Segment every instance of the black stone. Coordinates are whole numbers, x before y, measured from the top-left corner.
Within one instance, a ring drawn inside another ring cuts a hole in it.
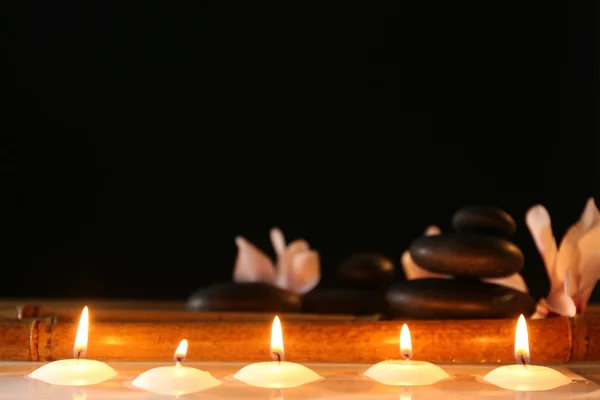
[[[510,318],[517,317],[521,314],[528,316],[534,312],[536,304],[535,300],[529,295],[510,288],[484,282],[479,280],[461,279],[443,279],[430,278],[402,282],[394,284],[387,292],[387,299],[390,307],[390,311],[394,318],[412,319],[467,319]]]
[[[387,288],[393,282],[395,273],[393,262],[388,258],[380,254],[374,253],[358,253],[351,256],[340,264],[338,268],[338,277],[341,281],[351,283],[356,287],[369,288]]]
[[[454,215],[452,221],[452,225],[457,232],[464,233],[487,234],[501,236],[512,236],[516,231],[516,223],[512,217],[506,212],[500,208],[493,206],[475,205],[461,208]]]
[[[301,309],[301,303],[300,296],[294,293],[279,288],[272,285],[261,283],[242,283],[228,282],[210,285],[197,291],[191,295],[187,303],[186,308],[191,311],[229,311],[252,312],[299,312]]]
[[[385,299],[385,291],[367,290],[352,288],[324,288],[318,287],[304,295],[302,299],[303,307],[303,312],[319,314],[340,314],[363,315],[383,314],[387,312],[387,303]]]
[[[518,272],[523,268],[524,258],[520,249],[515,245],[507,240],[491,236],[481,236],[462,234],[443,234],[435,236],[424,236],[417,239],[410,245],[410,254],[416,263],[429,271],[457,276],[473,278],[502,277]]]

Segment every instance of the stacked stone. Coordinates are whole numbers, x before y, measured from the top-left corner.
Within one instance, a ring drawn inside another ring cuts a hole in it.
[[[334,285],[324,286],[319,286],[312,291],[304,295],[302,300],[304,312],[322,314],[341,314],[364,315],[387,314],[386,292],[394,280],[395,270],[393,262],[388,258],[380,254],[374,253],[357,253],[342,262],[337,269],[337,281]]]
[[[459,209],[452,218],[452,225],[456,232],[434,236],[424,236],[417,239],[411,244],[409,251],[416,264],[433,273],[440,274],[441,278],[430,278],[401,282],[394,285],[386,292],[392,316],[396,318],[446,319],[512,318],[521,314],[530,315],[535,308],[535,300],[525,293],[511,288],[482,281],[487,278],[503,278],[519,272],[523,268],[524,258],[519,248],[508,239],[516,230],[516,223],[510,215],[497,207],[487,206],[470,206]]]

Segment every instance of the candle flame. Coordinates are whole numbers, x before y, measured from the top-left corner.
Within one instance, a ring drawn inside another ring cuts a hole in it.
[[[518,320],[515,336],[515,356],[518,363],[525,365],[529,363],[530,357],[529,345],[528,332],[526,322],[524,316],[521,314]]]
[[[282,361],[284,358],[284,348],[283,341],[281,324],[278,316],[276,316],[273,321],[271,337],[271,352],[272,356],[275,361]]]
[[[187,354],[188,348],[188,341],[185,339],[183,339],[178,346],[174,354],[174,358],[176,362],[183,362],[185,359]]]
[[[80,320],[76,336],[73,350],[74,358],[79,359],[84,357],[87,350],[89,327],[89,313],[88,308],[86,305],[83,309]]]
[[[407,359],[412,358],[412,343],[411,338],[410,331],[407,324],[403,324],[400,335],[400,349],[401,355]]]

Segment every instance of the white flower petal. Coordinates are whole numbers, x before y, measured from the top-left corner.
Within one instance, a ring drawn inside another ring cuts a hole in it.
[[[234,268],[233,279],[237,283],[248,282],[255,282],[274,283],[275,279],[275,271],[273,263],[261,250],[257,248],[243,237],[239,236],[235,238],[235,242],[238,248],[238,252]]]

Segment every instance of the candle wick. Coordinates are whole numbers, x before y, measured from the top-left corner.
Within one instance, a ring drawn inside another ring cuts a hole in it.
[[[404,357],[405,361],[409,361],[410,359],[410,353],[406,352],[405,354],[404,352]]]
[[[279,366],[282,360],[282,357],[280,353],[278,352],[272,352],[272,358],[273,360],[278,362],[278,364]]]
[[[176,363],[182,364],[181,363],[183,362],[185,357],[179,356],[175,356],[175,359]]]
[[[79,361],[82,355],[83,351],[84,350],[80,349],[76,352],[76,357],[77,361]]]
[[[527,361],[524,355],[525,354],[520,353],[519,355],[519,359],[521,366],[522,364],[524,368],[527,368]]]

